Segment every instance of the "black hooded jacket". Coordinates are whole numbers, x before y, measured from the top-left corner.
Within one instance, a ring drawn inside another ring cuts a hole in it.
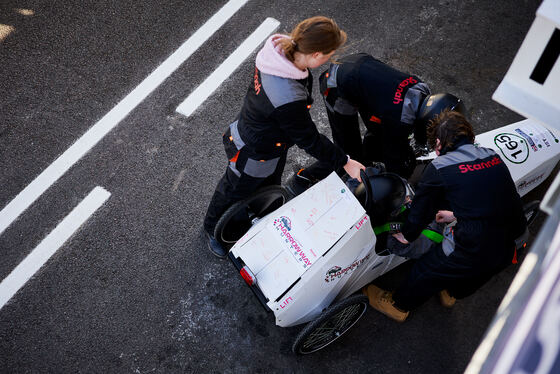
[[[453,149],[433,160],[426,168],[416,191],[407,220],[402,227],[402,233],[408,241],[415,240],[433,219],[438,210],[450,210],[458,220],[453,232],[455,244],[454,256],[461,258],[465,261],[487,267],[493,267],[510,260],[514,249],[514,240],[525,232],[526,224],[521,201],[507,167],[499,156],[491,149],[476,146],[467,142],[463,142]]]

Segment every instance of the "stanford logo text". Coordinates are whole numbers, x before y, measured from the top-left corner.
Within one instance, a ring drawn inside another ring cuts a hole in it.
[[[461,170],[461,173],[466,173],[472,171],[476,171],[484,169],[489,168],[502,163],[502,161],[499,157],[495,156],[492,160],[475,164],[463,164],[459,165],[459,169]]]
[[[419,82],[412,77],[409,77],[402,81],[397,88],[397,89],[394,96],[393,104],[397,104],[401,103],[404,99],[402,97],[402,92],[404,88],[410,84],[415,84]]]

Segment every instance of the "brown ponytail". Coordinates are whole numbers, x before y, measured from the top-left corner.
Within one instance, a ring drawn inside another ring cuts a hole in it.
[[[317,52],[327,54],[337,49],[345,43],[347,37],[345,32],[338,27],[335,21],[329,18],[321,16],[316,16],[304,20],[295,27],[290,34],[290,38],[281,39],[279,43],[286,56],[290,61],[294,62],[294,56],[295,52],[299,52],[303,54],[309,54]]]

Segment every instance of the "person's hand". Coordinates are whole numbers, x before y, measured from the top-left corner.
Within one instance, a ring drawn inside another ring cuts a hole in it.
[[[441,223],[450,223],[456,220],[456,217],[454,216],[452,211],[444,210],[440,210],[436,215],[436,222]]]
[[[393,237],[403,244],[409,244],[409,243],[401,232],[396,233],[392,234]]]
[[[365,170],[365,166],[361,164],[361,163],[352,159],[349,159],[347,163],[344,165],[344,169],[348,175],[352,178],[356,179],[360,182],[362,182],[360,175],[360,170]]]

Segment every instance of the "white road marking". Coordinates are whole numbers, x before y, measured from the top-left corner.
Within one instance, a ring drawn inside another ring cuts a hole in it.
[[[187,169],[182,169],[179,174],[174,183],[172,189],[173,192],[176,192],[179,186],[183,180],[185,175],[187,171]]]
[[[238,10],[249,0],[230,0],[155,70],[119,103],[84,134],[26,187],[5,207],[0,212],[0,234],[15,221],[20,214],[24,211],[36,200],[82,157],[108,133],[184,62]]]
[[[176,111],[188,117],[219,87],[224,80],[228,78],[249,55],[273,32],[278,28],[280,22],[272,18],[268,18],[225,60],[199,87],[198,87],[177,107]]]
[[[96,210],[104,204],[111,194],[103,188],[98,186],[93,189],[84,200],[73,209],[56,227],[0,284],[0,310],[18,291],[48,260],[78,229]]]

